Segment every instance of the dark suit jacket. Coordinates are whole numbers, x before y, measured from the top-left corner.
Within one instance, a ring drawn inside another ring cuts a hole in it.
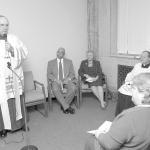
[[[80,67],[78,71],[78,74],[83,78],[84,78],[84,74],[87,74],[93,77],[96,77],[98,74],[99,78],[102,78],[102,70],[100,64],[100,62],[96,60],[93,60],[93,72],[90,72],[89,69],[88,64],[88,60],[86,59],[87,60],[83,60],[81,63]]]
[[[73,81],[71,82],[75,82],[76,84],[77,79],[76,81],[75,74],[73,64],[71,60],[65,58],[63,59],[64,73],[64,79],[69,78]],[[58,58],[54,59],[48,62],[47,71],[47,78],[52,81],[55,81],[53,80],[58,79],[58,68],[57,63],[57,59]]]

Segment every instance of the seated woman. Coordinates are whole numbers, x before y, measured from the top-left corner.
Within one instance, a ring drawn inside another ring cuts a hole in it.
[[[125,109],[127,109],[133,107],[134,107],[134,103],[131,100],[131,94],[125,91],[124,90],[124,89],[129,82],[132,81],[133,78],[140,73],[150,72],[150,52],[148,51],[143,51],[141,55],[141,62],[136,64],[131,72],[128,73],[125,79],[125,84],[119,89],[118,98],[116,109],[115,116],[116,116],[120,113]]]
[[[99,134],[93,134],[95,135],[90,137],[86,143],[85,148],[85,150],[104,150],[102,149],[111,150],[149,150],[148,148],[150,145],[150,93],[150,73],[141,73],[133,78],[131,85],[130,83],[130,88],[132,95],[132,100],[133,102],[136,106],[132,108],[125,110],[115,118],[108,132],[102,132]]]
[[[102,83],[103,85],[102,80],[102,72],[100,64],[100,62],[96,60],[94,60],[94,55],[93,51],[87,51],[87,59],[82,61],[80,67],[78,71],[78,73],[81,77],[81,79],[84,83],[88,84],[95,96],[97,97],[101,104],[101,107],[104,108],[106,107],[106,102],[104,100],[103,90]]]

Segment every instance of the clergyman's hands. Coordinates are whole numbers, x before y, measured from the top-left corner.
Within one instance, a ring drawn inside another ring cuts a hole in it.
[[[61,84],[62,82],[60,80],[56,79],[55,78],[54,82],[58,82],[56,83]]]
[[[10,52],[12,57],[14,57],[14,50],[10,43],[6,41],[5,44],[6,51]]]
[[[70,81],[72,80],[69,78],[67,78],[63,80],[63,84],[68,84],[69,80]]]

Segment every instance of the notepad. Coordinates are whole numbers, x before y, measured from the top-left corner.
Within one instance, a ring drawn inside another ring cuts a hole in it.
[[[88,82],[93,82],[93,78],[90,77],[85,80]]]

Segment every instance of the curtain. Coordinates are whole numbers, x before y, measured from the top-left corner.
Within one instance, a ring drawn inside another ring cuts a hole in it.
[[[90,50],[94,51],[95,56],[98,60],[99,56],[99,39],[98,24],[98,0],[87,0],[87,25],[88,41],[88,50]]]

